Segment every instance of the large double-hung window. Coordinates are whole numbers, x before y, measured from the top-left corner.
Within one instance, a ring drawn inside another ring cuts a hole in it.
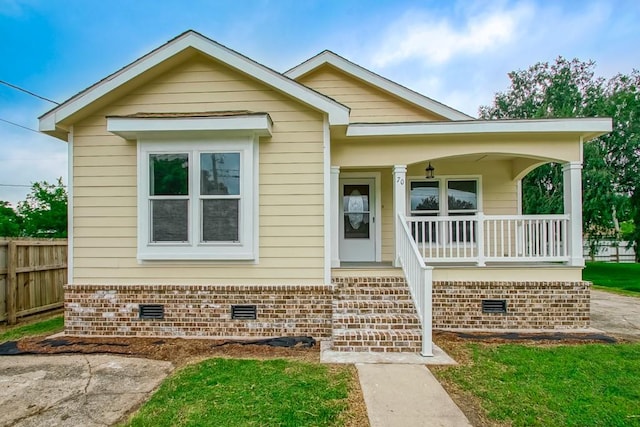
[[[233,112],[210,112],[185,114],[141,113],[128,116],[107,116],[107,130],[127,140],[137,141],[137,256],[139,261],[156,260],[250,260],[258,262],[258,168],[259,138],[272,136],[272,121],[267,113]]]
[[[140,141],[139,232],[139,259],[254,259],[254,175],[253,142],[244,138],[231,139],[227,138],[207,141]]]

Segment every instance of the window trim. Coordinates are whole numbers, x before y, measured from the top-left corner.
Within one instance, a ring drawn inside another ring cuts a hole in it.
[[[205,136],[180,137],[176,135],[142,135],[138,138],[137,151],[137,180],[138,190],[137,217],[138,231],[137,258],[139,262],[159,260],[212,260],[231,261],[252,260],[257,262],[258,256],[258,136],[254,135],[234,135],[215,133],[209,133]],[[199,193],[200,180],[200,153],[217,153],[220,152],[240,152],[241,177],[240,181],[239,242],[201,242],[201,197]],[[189,218],[188,231],[189,242],[151,242],[151,228],[149,186],[149,154],[189,153]]]
[[[482,175],[441,175],[431,179],[413,176],[407,178],[408,183],[407,188],[407,204],[406,208],[411,216],[445,216],[449,217],[456,216],[474,216],[483,211],[483,206]],[[448,184],[451,181],[470,181],[472,180],[476,181],[477,197],[476,209],[467,213],[463,210],[454,210],[452,213],[448,208],[448,194],[447,196]],[[426,181],[438,182],[440,203],[439,201],[439,211],[424,211],[425,215],[420,215],[411,210],[411,182],[424,182]],[[450,236],[446,236],[445,231],[440,234],[441,242],[432,242],[445,247],[455,247],[464,243],[460,241],[454,240]]]
[[[464,214],[464,211],[458,210],[454,210],[454,212],[450,212],[448,208],[448,203],[447,190],[449,181],[464,181],[475,180],[477,183],[477,204],[476,208],[469,216],[475,215],[480,212],[483,212],[483,196],[482,175],[441,175],[431,179],[427,179],[423,177],[415,176],[408,177],[407,193],[407,203],[406,210],[412,217],[416,211],[411,211],[411,182],[418,182],[435,181],[439,182],[439,197],[440,199],[438,211],[425,211],[425,214],[441,216],[451,216],[451,213],[455,214]]]

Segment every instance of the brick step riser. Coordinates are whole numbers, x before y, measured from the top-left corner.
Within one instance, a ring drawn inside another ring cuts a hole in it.
[[[374,308],[354,309],[344,308],[346,309],[335,310],[334,308],[334,313],[338,315],[366,315],[377,314],[400,315],[414,315],[416,311],[412,308],[403,309],[399,310],[397,309],[386,311]]]
[[[384,316],[377,313],[373,316],[369,315],[356,315],[352,314],[344,315],[338,315],[334,314],[333,319],[333,329],[354,329],[358,328],[363,329],[413,329],[420,328],[419,318],[415,315],[410,314],[406,315],[391,314]]]
[[[411,330],[415,329],[419,325],[413,324],[387,324],[373,323],[369,324],[365,323],[350,324],[344,323],[334,323],[334,327],[337,329],[347,329],[351,330],[366,329],[382,331],[389,331],[391,330],[396,331]]]
[[[397,281],[392,281],[378,282],[374,280],[365,280],[363,281],[337,282],[332,282],[336,287],[337,289],[356,288],[370,287],[371,288],[407,288],[407,284],[405,280]]]
[[[378,331],[373,331],[374,333],[367,336],[349,331],[342,331],[332,336],[332,349],[336,351],[357,352],[407,352],[416,353],[421,351],[421,335],[418,330],[412,333],[402,332],[399,337],[397,333],[382,333]]]
[[[393,294],[410,295],[410,290],[406,286],[402,287],[367,287],[364,286],[360,287],[353,287],[337,288],[336,291],[339,294],[361,294],[365,293],[378,294]]]
[[[332,346],[332,351],[345,352],[365,352],[372,353],[370,352],[381,353],[420,353],[421,349],[421,346],[402,347],[380,346],[369,346],[365,347],[361,346]]]
[[[333,301],[333,312],[337,314],[346,314],[345,310],[357,313],[360,312],[364,313],[385,315],[394,314],[410,314],[417,315],[416,309],[412,302],[408,301],[393,301],[383,300],[371,301],[364,300],[360,301]],[[374,311],[376,310],[381,310],[378,312]]]
[[[368,324],[412,324],[419,325],[419,317],[414,314],[405,315],[393,314],[384,315],[376,313],[375,315],[341,315],[333,314],[333,323]]]
[[[349,302],[370,304],[374,304],[378,302],[383,302],[413,304],[413,301],[410,296],[386,295],[349,295],[343,297],[337,296],[333,299],[335,303],[336,302]]]

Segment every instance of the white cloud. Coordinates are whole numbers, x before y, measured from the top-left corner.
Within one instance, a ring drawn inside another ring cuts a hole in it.
[[[44,181],[55,182],[58,177],[62,176],[65,184],[67,183],[67,147],[65,143],[44,135],[40,135],[18,128],[10,127],[3,123],[0,130],[0,200],[8,201],[14,206],[20,201],[24,200],[26,195],[30,192],[30,185],[35,182]]]
[[[456,23],[449,17],[437,17],[429,14],[412,12],[406,14],[399,20],[391,25],[385,33],[383,45],[373,58],[373,64],[383,67],[411,59],[416,59],[432,64],[443,64],[458,56],[478,55],[488,51],[495,51],[516,40],[522,23],[533,15],[530,5],[522,3],[510,9],[495,9],[468,15]]]

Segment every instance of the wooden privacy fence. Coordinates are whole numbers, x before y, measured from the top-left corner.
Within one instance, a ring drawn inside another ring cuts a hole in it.
[[[19,318],[62,307],[64,299],[63,286],[67,279],[67,240],[0,240],[0,321],[5,321],[9,324],[14,324]]]

